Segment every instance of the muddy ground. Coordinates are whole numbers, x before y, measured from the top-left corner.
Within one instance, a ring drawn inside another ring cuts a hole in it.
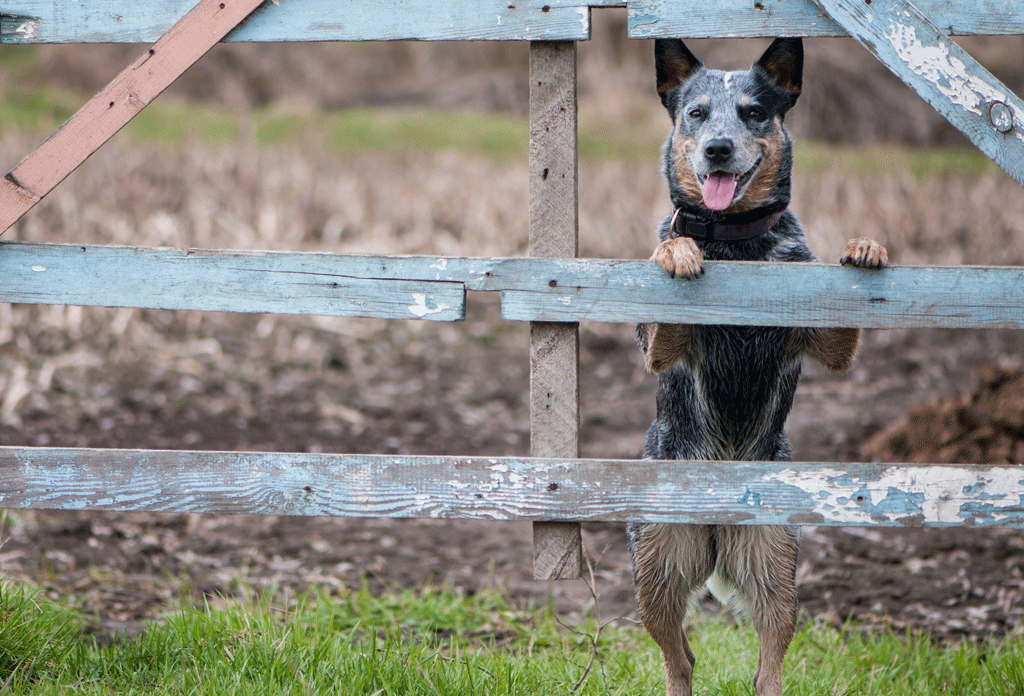
[[[590,592],[582,581],[548,583],[531,580],[530,526],[518,523],[89,513],[36,511],[16,513],[5,529],[0,561],[4,575],[41,584],[53,597],[68,596],[88,612],[91,629],[106,638],[140,630],[144,620],[161,614],[173,602],[213,601],[271,588],[294,593],[311,588],[338,592],[366,582],[373,591],[447,584],[467,593],[494,586],[507,591],[515,601],[543,605],[552,594],[557,608],[570,615],[585,611]],[[528,446],[526,332],[517,326],[484,340],[455,340],[430,326],[412,337],[402,329],[385,332],[389,342],[354,375],[345,364],[354,357],[341,350],[325,354],[321,367],[282,379],[288,390],[276,394],[273,385],[226,385],[200,379],[191,385],[148,383],[145,373],[109,375],[110,400],[98,399],[95,413],[32,412],[19,425],[0,428],[3,443],[90,446],[219,449],[460,454],[525,454]],[[886,530],[807,528],[799,568],[801,605],[807,617],[839,625],[849,618],[869,627],[911,628],[941,639],[1000,637],[1021,629],[1024,558],[1020,533],[1006,530]],[[788,428],[800,460],[858,460],[859,442],[898,417],[904,403],[966,388],[974,366],[1024,355],[1024,343],[1018,332],[941,332],[873,332],[852,375],[839,379],[809,366]],[[628,329],[598,326],[599,331],[583,329],[583,454],[604,457],[636,457],[652,411],[654,379],[641,373]],[[615,524],[587,524],[583,536],[595,569],[602,615],[636,618],[623,529]],[[165,393],[171,402],[187,391],[187,406],[153,406],[140,393]],[[225,392],[245,391],[247,417],[224,405]],[[468,320],[477,331],[495,308],[484,300]],[[374,397],[361,390],[376,383]]]
[[[472,294],[466,321],[460,325],[0,305],[0,445],[487,455],[525,455],[528,451],[528,328],[500,321],[496,298]],[[527,198],[525,165],[451,153],[340,156],[304,142],[269,149],[193,144],[173,149],[114,140],[4,238],[13,240],[374,253],[516,255],[524,253]],[[373,591],[447,583],[465,593],[498,586],[517,602],[554,605],[568,615],[585,612],[591,594],[582,581],[547,583],[531,580],[530,525],[511,523],[122,514],[28,511],[9,514],[0,533],[0,573],[83,607],[91,630],[106,639],[135,633],[176,603],[221,602],[255,591],[346,590],[366,582]],[[868,530],[806,528],[799,571],[800,599],[807,619],[921,631],[941,640],[996,638],[1023,630],[1024,560],[1020,533],[1001,530]],[[299,111],[370,103],[523,112],[524,47],[442,49],[435,46],[390,44],[354,53],[352,48],[222,47],[187,77],[175,96],[242,108],[255,105]],[[815,250],[830,259],[846,238],[866,233],[886,243],[895,262],[1024,264],[1024,206],[1019,187],[999,173],[915,177],[902,170],[863,175],[826,168],[798,178],[793,201]],[[788,427],[797,460],[858,461],[870,456],[861,447],[914,407],[974,389],[978,367],[1022,368],[1024,337],[1018,332],[893,331],[868,333],[858,364],[844,377],[808,365]],[[809,46],[813,70],[793,128],[803,136],[857,145],[882,139],[926,145],[947,144],[949,129],[866,60],[856,45],[818,42]],[[581,332],[583,456],[621,458],[637,457],[654,410],[654,379],[642,372],[630,326],[586,325]],[[656,162],[581,162],[581,251],[591,257],[647,258],[665,201]],[[581,46],[581,119],[608,116],[610,128],[665,120],[650,90],[649,45]],[[636,616],[623,530],[616,524],[587,524],[583,533],[605,617]],[[132,47],[47,47],[25,79],[94,91],[134,55]],[[16,163],[34,139],[6,132],[0,140],[3,160]],[[1019,61],[1004,60],[1007,81],[1020,85]],[[640,107],[614,96],[642,84]],[[452,78],[436,85],[437,65]],[[595,31],[621,31],[612,21]],[[704,47],[724,56],[723,44]]]

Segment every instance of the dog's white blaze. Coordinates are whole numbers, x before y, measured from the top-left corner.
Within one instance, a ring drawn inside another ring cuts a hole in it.
[[[733,89],[732,85],[732,81],[733,77],[740,74],[739,72],[726,72],[723,76],[724,86],[725,84],[726,89],[731,91]]]
[[[886,37],[895,50],[899,58],[915,73],[931,83],[953,103],[977,115],[985,115],[982,108],[993,102],[1001,102],[1014,112],[1014,123],[1024,123],[1024,112],[1007,99],[1007,94],[979,78],[969,74],[963,61],[950,54],[948,46],[940,41],[934,45],[925,45],[918,37],[915,27],[891,21]],[[1024,129],[1015,129],[1014,135],[1024,141]]]

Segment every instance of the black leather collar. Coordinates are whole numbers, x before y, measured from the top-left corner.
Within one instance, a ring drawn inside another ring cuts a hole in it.
[[[673,214],[670,224],[670,237],[690,237],[697,240],[708,241],[741,241],[751,239],[767,232],[777,224],[785,211],[778,211],[745,223],[732,223],[705,219],[677,208]]]

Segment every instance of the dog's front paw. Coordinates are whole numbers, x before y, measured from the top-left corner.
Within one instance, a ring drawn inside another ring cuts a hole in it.
[[[888,254],[884,246],[868,238],[857,238],[849,241],[844,250],[840,260],[841,265],[851,265],[864,268],[884,268],[888,263]]]
[[[688,237],[677,237],[661,242],[650,259],[657,263],[672,277],[679,277],[687,279],[696,278],[704,273],[702,255],[694,240]]]

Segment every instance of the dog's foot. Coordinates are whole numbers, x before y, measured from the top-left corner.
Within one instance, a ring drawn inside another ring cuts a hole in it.
[[[678,277],[688,279],[696,278],[704,273],[702,255],[694,240],[688,237],[677,237],[661,242],[650,259],[657,263],[672,277]]]
[[[849,241],[844,250],[840,260],[841,265],[852,265],[857,267],[878,269],[885,267],[888,263],[888,254],[884,246],[868,238],[857,238]]]

